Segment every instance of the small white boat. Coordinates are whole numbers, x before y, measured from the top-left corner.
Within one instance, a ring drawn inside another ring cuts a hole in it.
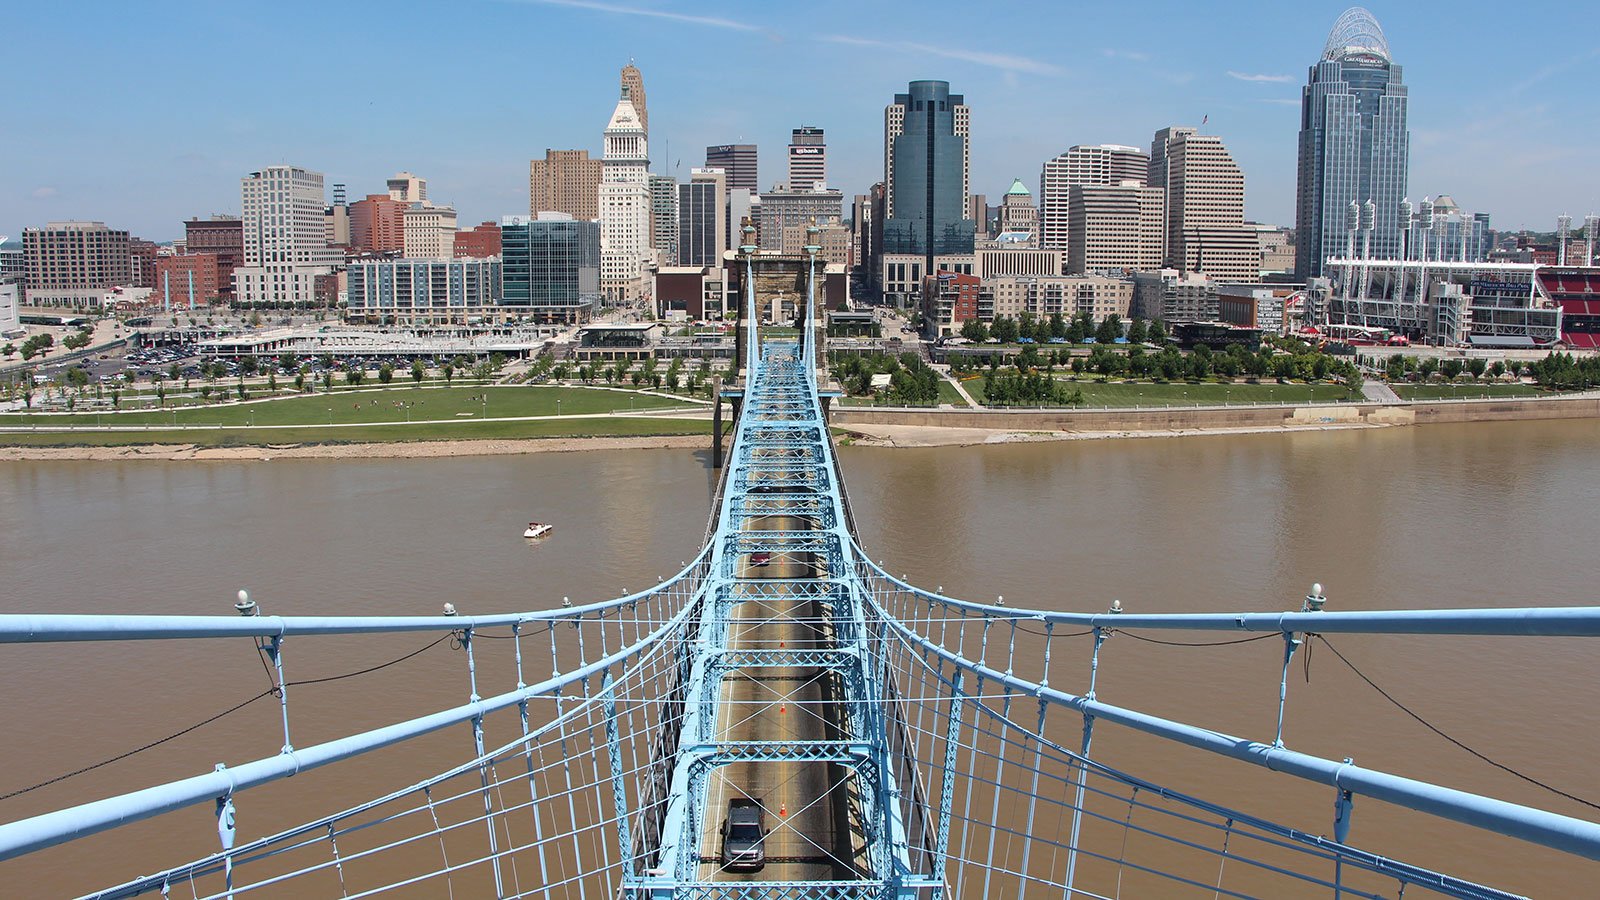
[[[534,539],[546,537],[553,531],[553,525],[536,522],[530,522],[523,535],[524,538]]]

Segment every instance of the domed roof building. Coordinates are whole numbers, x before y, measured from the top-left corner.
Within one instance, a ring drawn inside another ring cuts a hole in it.
[[[1318,62],[1312,66],[1303,92],[1298,164],[1296,277],[1299,281],[1322,275],[1326,259],[1344,254],[1349,237],[1343,223],[1351,204],[1374,203],[1375,221],[1371,236],[1371,255],[1380,258],[1397,258],[1403,250],[1400,204],[1408,192],[1409,134],[1407,127],[1407,89],[1379,23],[1368,10],[1355,6],[1342,14],[1331,29]]]

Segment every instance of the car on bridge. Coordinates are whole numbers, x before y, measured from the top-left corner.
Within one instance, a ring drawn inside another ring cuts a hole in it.
[[[722,824],[721,867],[726,870],[759,871],[765,866],[765,835],[763,806],[760,799],[736,798],[729,801],[728,813]]]

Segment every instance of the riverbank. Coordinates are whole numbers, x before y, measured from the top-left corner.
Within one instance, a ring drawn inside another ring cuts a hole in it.
[[[165,461],[199,460],[346,459],[405,459],[656,448],[683,449],[706,449],[708,436],[655,435],[651,436],[422,441],[331,444],[307,444],[210,447],[188,444],[156,444],[125,446],[18,446],[0,447],[0,462],[60,460],[116,461],[142,460]]]
[[[1600,394],[1589,392],[1565,397],[1388,403],[1365,402],[1331,404],[1164,408],[1014,410],[837,408],[829,421],[837,429],[858,435],[862,444],[888,446],[941,446],[1055,440],[1263,433],[1455,423],[1555,419],[1600,419]]]

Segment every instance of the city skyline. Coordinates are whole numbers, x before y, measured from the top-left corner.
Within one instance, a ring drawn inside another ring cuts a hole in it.
[[[195,72],[245,64],[291,36],[313,50],[302,15],[274,22],[234,9],[174,5],[169,15],[142,17],[108,5],[104,16],[74,16],[37,6],[19,11],[12,26],[15,70],[51,71],[48,91],[19,86],[7,99],[17,128],[0,152],[0,234],[67,219],[95,219],[162,242],[181,236],[184,218],[237,211],[237,179],[270,164],[305,166],[365,197],[402,168],[426,174],[439,203],[455,205],[464,221],[483,221],[526,208],[527,164],[547,148],[598,150],[619,67],[632,58],[650,84],[655,170],[685,180],[706,146],[744,141],[763,146],[760,188],[783,179],[782,151],[793,128],[810,123],[828,130],[830,186],[860,194],[881,176],[881,99],[916,79],[950,80],[974,107],[972,191],[998,197],[1017,176],[1037,195],[1041,163],[1075,144],[1140,143],[1156,128],[1183,123],[1223,137],[1248,178],[1247,218],[1293,226],[1300,85],[1345,2],[1291,9],[1200,11],[1160,3],[1161,31],[1094,28],[1102,11],[999,10],[967,23],[958,45],[884,9],[817,3],[812,20],[836,24],[806,34],[760,9],[531,0],[466,4],[446,16],[423,4],[317,9],[317,33],[339,43],[339,59],[262,78],[195,78]],[[1447,21],[1400,5],[1372,7],[1405,71],[1412,98],[1411,199],[1446,193],[1494,216],[1498,227],[1550,229],[1557,213],[1580,216],[1600,205],[1600,187],[1579,163],[1598,126],[1562,113],[1584,97],[1580,76],[1600,49],[1551,52],[1545,20],[1496,18],[1489,5],[1465,3]],[[442,75],[397,69],[367,92],[338,86],[364,52],[386,38],[373,24],[379,14],[427,16],[436,46],[454,62]],[[560,90],[513,90],[504,70],[515,42],[554,29],[572,39],[548,43],[543,72],[559,74]],[[728,103],[725,86],[739,79],[704,77],[708,48],[731,75],[755,75],[750,103]],[[1528,60],[1527,66],[1463,66],[1460,48],[1481,45],[1493,33],[1499,59]],[[771,77],[773,49],[808,63],[790,78]],[[1066,44],[1050,21],[1105,39]],[[144,46],[137,71],[127,71],[126,46]],[[71,48],[74,66],[50,64]]]

